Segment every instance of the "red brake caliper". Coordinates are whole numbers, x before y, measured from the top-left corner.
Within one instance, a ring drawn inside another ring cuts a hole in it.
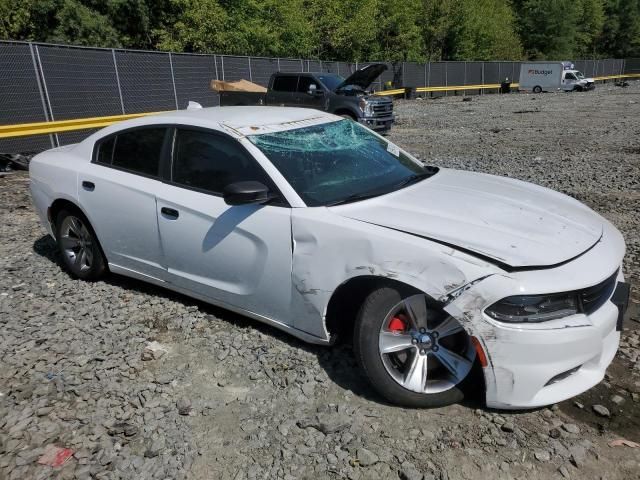
[[[393,317],[389,323],[388,329],[392,332],[404,332],[406,329],[406,323],[402,316],[398,315]]]

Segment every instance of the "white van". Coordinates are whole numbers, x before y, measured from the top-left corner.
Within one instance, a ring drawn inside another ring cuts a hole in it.
[[[521,64],[519,83],[519,91],[531,91],[535,93],[540,93],[544,91],[553,91],[557,90],[572,91],[580,91],[589,90],[595,87],[594,78],[585,78],[583,74],[574,68],[574,65],[568,62],[534,62]]]

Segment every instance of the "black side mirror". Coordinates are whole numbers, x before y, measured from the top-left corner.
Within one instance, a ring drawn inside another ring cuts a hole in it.
[[[270,199],[269,191],[268,187],[261,183],[256,181],[242,181],[240,182],[232,183],[224,188],[223,197],[226,204],[231,205],[256,204],[264,203]]]

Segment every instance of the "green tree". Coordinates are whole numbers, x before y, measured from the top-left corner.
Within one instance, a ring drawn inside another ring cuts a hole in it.
[[[456,40],[460,35],[462,19],[462,2],[459,0],[423,0],[420,20],[426,59],[432,61],[448,59],[453,55],[454,47]]]
[[[473,2],[462,2],[461,13],[461,24],[458,31],[458,35],[453,42],[453,58],[463,60],[491,60],[496,59],[517,60],[522,58],[522,47],[516,31],[515,17],[510,4],[504,0],[477,0]]]
[[[599,42],[600,48],[600,53],[608,56],[621,58],[630,57],[636,57],[640,56],[640,0],[606,0],[605,7],[605,19],[603,27],[603,32]]]
[[[576,50],[578,33],[577,25],[580,13],[580,3],[575,0],[526,0],[515,3],[518,5],[519,25],[520,34],[527,56],[533,59],[560,59],[571,58]]]
[[[303,2],[307,18],[313,33],[314,57],[319,58],[353,61],[361,61],[369,59],[371,53],[376,51],[374,44],[377,31],[376,25],[378,0],[307,0]]]
[[[372,59],[382,59],[392,61],[425,61],[425,52],[420,23],[420,12],[421,4],[420,0],[407,0],[403,2],[390,2],[384,1],[380,2],[377,11],[376,27],[377,31],[373,49],[375,49]]]
[[[583,58],[594,57],[598,48],[598,40],[601,36],[604,23],[604,0],[580,0],[579,5],[576,42],[576,48],[574,54],[574,58]]]
[[[31,17],[31,6],[30,2],[16,2],[13,0],[0,0],[0,38],[5,39],[23,39],[28,33]]]
[[[92,46],[115,47],[121,46],[120,37],[117,31],[111,24],[108,18],[89,8],[75,0],[63,0],[62,4],[55,14],[57,26],[46,40],[56,42]]]

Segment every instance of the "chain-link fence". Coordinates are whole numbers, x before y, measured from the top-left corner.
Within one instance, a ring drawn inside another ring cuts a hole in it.
[[[331,72],[345,77],[368,64],[302,59],[250,57],[204,54],[191,54],[83,47],[3,41],[0,45],[0,125],[94,117],[185,108],[190,99],[206,106],[216,106],[220,98],[208,88],[212,79],[231,81],[244,79],[266,86],[273,72]],[[505,78],[518,82],[520,62],[493,61],[489,62],[439,62],[423,63],[401,62],[387,63],[388,68],[371,87],[380,91],[388,81],[394,87],[457,86],[501,83]],[[77,142],[88,135],[90,131],[75,132],[0,140],[0,152],[39,151],[50,147]],[[575,67],[588,76],[602,76],[640,70],[640,59],[622,60],[576,60]],[[480,92],[473,90],[465,94]]]

